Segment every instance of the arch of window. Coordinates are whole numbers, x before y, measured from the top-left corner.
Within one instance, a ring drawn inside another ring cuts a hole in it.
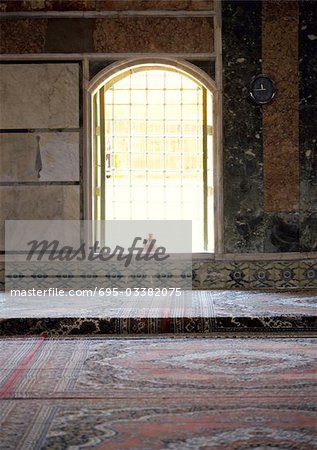
[[[213,93],[209,86],[191,72],[180,67],[160,62],[147,62],[130,66],[126,64],[116,70],[107,70],[107,76],[98,75],[92,84],[92,214],[94,220],[172,220],[192,220],[193,230],[193,252],[213,251],[215,235],[214,224],[214,146],[215,138]]]

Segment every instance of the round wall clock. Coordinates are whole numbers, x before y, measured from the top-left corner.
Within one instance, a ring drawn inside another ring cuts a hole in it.
[[[268,75],[261,74],[254,77],[251,82],[250,87],[250,92],[249,90],[250,97],[255,103],[259,105],[268,103],[275,97],[276,91],[276,87],[274,82]]]

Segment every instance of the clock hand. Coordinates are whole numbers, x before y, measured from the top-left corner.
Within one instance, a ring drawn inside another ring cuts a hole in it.
[[[260,88],[256,88],[253,90],[258,91],[266,91],[267,90],[261,82]]]

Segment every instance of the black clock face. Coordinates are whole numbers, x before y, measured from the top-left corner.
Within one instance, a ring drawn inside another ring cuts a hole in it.
[[[261,74],[253,78],[250,87],[250,96],[253,101],[257,104],[265,104],[270,102],[274,97],[276,93],[275,83],[271,78],[265,75]]]

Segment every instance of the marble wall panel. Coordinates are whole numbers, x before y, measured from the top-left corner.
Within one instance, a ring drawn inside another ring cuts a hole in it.
[[[57,18],[48,20],[45,44],[45,52],[52,53],[76,53],[93,52],[93,34],[96,20],[87,18]]]
[[[317,213],[315,209],[314,211],[302,212],[300,216],[300,245],[302,251],[317,251]]]
[[[45,7],[45,0],[24,0],[20,1],[16,0],[4,0],[0,1],[0,10],[4,12],[28,11],[36,11],[43,10]]]
[[[4,54],[36,53],[40,53],[44,51],[47,24],[47,20],[38,18],[36,19],[31,19],[27,18],[25,19],[2,19],[0,22],[0,52]]]
[[[1,101],[0,120],[0,128],[4,129],[69,128],[77,128],[79,124],[79,69],[78,64],[54,63],[52,64],[1,64],[0,69],[0,97]]]
[[[300,217],[299,213],[272,213],[270,214],[265,214],[266,222],[266,227],[264,239],[264,252],[296,252],[300,250],[299,235],[299,224]]]
[[[1,39],[0,48],[2,53],[12,54],[31,53],[59,53],[112,52],[116,53],[129,52],[212,52],[214,48],[213,43],[213,19],[206,17],[134,17],[116,17],[95,19],[89,18],[53,18],[45,19],[35,18],[19,19],[5,18],[0,22]]]
[[[96,2],[100,3],[99,0],[8,0],[2,0],[0,3],[0,11],[5,12],[30,12],[34,11],[38,12],[43,11],[87,11],[96,9]]]
[[[102,0],[100,1],[96,1],[96,9],[99,10],[149,10],[151,9],[155,10],[211,10],[214,5],[214,0],[138,0],[131,2],[128,0]]]
[[[4,238],[5,220],[37,220],[80,219],[80,199],[79,186],[71,186],[43,185],[41,186],[0,186],[0,251],[4,251]]]
[[[60,0],[45,0],[45,10],[52,11],[84,11],[95,10],[96,8],[96,3],[98,3],[98,0],[70,0],[66,1]]]
[[[223,83],[223,160],[224,182],[224,239],[226,252],[262,252],[265,229],[265,219],[263,214],[262,133],[262,115],[261,108],[250,103],[248,96],[248,89],[252,77],[261,71],[261,2],[231,1],[222,2]]]
[[[191,18],[126,17],[122,18],[118,18],[105,18],[97,19],[94,34],[94,51],[99,52],[138,52],[142,53],[169,52],[213,52],[213,22],[212,18],[197,17]]]
[[[299,88],[300,96],[299,119],[300,170],[300,244],[303,251],[317,250],[317,131],[317,46],[317,15],[316,2],[312,1],[299,2],[300,27],[299,28]]]
[[[300,141],[300,200],[301,211],[311,212],[316,211],[317,207],[317,131],[316,133],[317,125],[317,120],[315,114],[317,118],[317,105],[314,112],[312,107],[304,107],[304,110],[311,110],[310,118],[301,112]]]
[[[264,0],[262,4],[262,71],[273,78],[277,87],[277,95],[271,103],[263,106],[263,147],[264,169],[264,207],[265,211],[287,212],[298,211],[299,207],[299,157],[298,134],[299,123],[298,114],[298,25],[299,21],[298,2],[292,2]]]
[[[317,117],[317,78],[316,73],[317,59],[317,12],[313,1],[299,2],[299,13],[297,2],[280,1],[276,2],[227,2],[223,3],[224,124],[224,230],[225,252],[284,252],[317,250],[317,152],[316,139]],[[276,80],[278,91],[276,99],[266,107],[257,107],[246,101],[250,78],[261,71],[266,72]],[[265,130],[262,138],[261,118]],[[263,166],[262,143],[264,147],[264,171]]]
[[[317,79],[316,75],[317,69],[317,38],[316,40],[317,33],[316,29],[317,25],[317,10],[315,1],[299,1],[299,16],[300,20],[299,35],[299,56],[300,78],[300,106],[316,106],[316,97]]]
[[[29,0],[17,1],[11,0],[9,1],[5,0],[0,2],[0,11],[8,12],[17,11],[90,11],[95,10],[100,11],[115,10],[113,11],[128,10],[146,10],[150,9],[169,10],[210,10],[213,6],[213,0],[137,0],[133,1],[129,0],[46,0]]]
[[[0,182],[13,181],[79,181],[79,134],[70,132],[60,133],[0,133]],[[42,162],[42,168],[39,178],[35,163],[39,150]]]

